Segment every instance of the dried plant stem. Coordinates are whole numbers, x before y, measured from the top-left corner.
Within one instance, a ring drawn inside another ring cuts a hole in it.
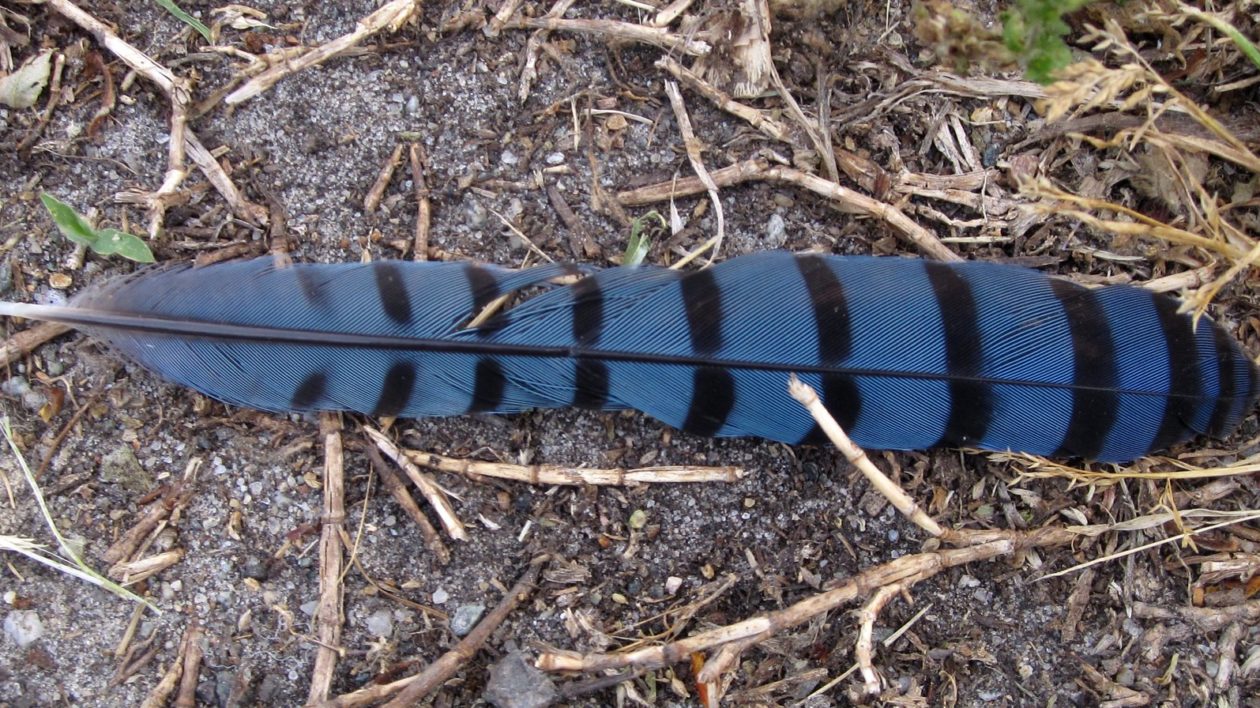
[[[913,499],[874,465],[864,451],[851,440],[827,410],[813,389],[792,375],[788,385],[789,393],[808,410],[830,440],[852,465],[858,468],[873,486],[890,501],[899,512],[933,536],[940,537],[945,531],[915,503]]]
[[[575,671],[592,672],[634,666],[644,668],[665,666],[684,660],[693,652],[708,651],[745,638],[761,635],[768,636],[805,622],[811,618],[862,597],[868,596],[877,589],[895,583],[900,583],[908,587],[945,569],[967,563],[987,560],[1013,552],[1019,546],[1010,540],[1000,540],[969,547],[926,552],[902,557],[855,575],[838,588],[809,597],[786,608],[748,619],[734,624],[705,631],[671,643],[622,653],[577,655],[546,652],[539,656],[536,665],[546,671]]]
[[[403,454],[415,464],[444,472],[456,473],[474,478],[488,477],[521,481],[534,485],[619,486],[658,483],[688,483],[733,482],[745,476],[744,469],[737,467],[709,467],[667,466],[630,469],[616,468],[607,469],[573,468],[550,465],[519,465],[460,459],[422,451],[404,450]]]
[[[319,549],[320,569],[320,593],[316,613],[318,644],[307,700],[307,704],[319,704],[327,699],[339,657],[342,622],[342,583],[344,558],[342,536],[345,519],[344,494],[344,459],[339,415],[325,412],[320,418],[320,428],[324,438],[324,467],[322,525]]]
[[[382,483],[419,529],[427,546],[434,554],[440,564],[444,565],[450,562],[450,551],[435,528],[421,510],[410,494],[395,470],[386,463],[376,447],[367,447],[366,452]]]
[[[724,210],[718,192],[718,188],[704,164],[701,155],[702,145],[695,134],[678,86],[674,81],[665,81],[665,90],[675,115],[689,161],[698,178],[705,188],[713,205],[717,223],[717,230],[715,235],[675,266],[680,267],[693,258],[705,252],[710,251],[706,265],[711,264],[719,252],[721,244],[725,236],[725,221]]]
[[[383,165],[371,187],[365,196],[363,204],[364,213],[374,213],[379,206],[385,192],[401,160],[403,146],[400,144],[395,146],[390,156]]]
[[[467,540],[468,536],[462,523],[457,517],[445,494],[429,476],[416,467],[400,449],[383,433],[371,427],[365,427],[364,431],[384,454],[400,466],[433,508],[447,533],[456,540]]]
[[[557,17],[524,18],[518,16],[507,22],[506,27],[517,29],[543,29],[547,30],[601,35],[613,39],[649,44],[660,47],[668,51],[695,56],[702,56],[708,54],[712,48],[706,42],[684,38],[662,27],[653,27],[612,20],[596,19],[568,19]]]
[[[325,708],[349,708],[374,704],[398,693],[396,697],[385,705],[395,707],[416,705],[427,695],[447,680],[476,653],[508,616],[531,592],[541,570],[550,557],[543,555],[532,560],[530,566],[494,609],[489,613],[453,648],[418,674],[386,684],[376,684],[322,703]]]
[[[960,257],[943,244],[937,236],[916,223],[898,208],[844,187],[836,183],[791,167],[771,164],[766,160],[758,158],[715,171],[711,175],[716,185],[723,186],[749,181],[763,180],[794,185],[815,193],[836,203],[838,208],[881,219],[911,244],[931,258],[948,262],[962,261]],[[626,206],[638,205],[701,192],[706,189],[700,181],[687,178],[622,192],[617,195],[618,202]]]
[[[134,70],[154,83],[172,101],[172,131],[168,159],[168,173],[163,185],[155,195],[165,195],[155,205],[161,207],[183,180],[183,154],[187,154],[221,194],[237,216],[252,223],[261,223],[267,213],[261,206],[251,204],[242,198],[226,173],[193,132],[186,129],[187,109],[191,89],[186,81],[123,40],[107,26],[68,0],[48,0],[48,5],[94,36],[101,44]]]
[[[144,701],[140,704],[141,708],[160,708],[166,705],[168,698],[179,688],[175,703],[178,708],[190,708],[195,704],[195,692],[198,668],[200,664],[202,652],[200,646],[202,631],[199,624],[194,620],[187,627],[182,637],[176,657],[163,675],[159,682],[150,692]],[[186,696],[186,690],[188,685],[192,685],[192,692],[188,694],[194,702],[182,703]]]
[[[710,101],[722,110],[743,120],[769,137],[789,144],[793,143],[791,132],[788,127],[763,111],[741,103],[684,67],[671,56],[665,55],[654,64],[672,75],[680,82]]]
[[[873,663],[873,628],[883,607],[896,595],[905,590],[901,583],[894,583],[878,589],[867,603],[858,613],[859,633],[854,652],[862,677],[866,696],[877,696],[881,690],[881,682]]]
[[[71,330],[69,326],[56,323],[41,323],[16,333],[7,339],[0,348],[0,366],[8,366],[46,342]]]
[[[428,247],[432,218],[432,206],[430,198],[430,192],[425,175],[425,163],[426,159],[423,148],[419,143],[412,143],[409,147],[409,160],[417,203],[417,217],[412,248],[412,260],[423,261],[428,259]]]
[[[353,47],[366,38],[383,30],[396,31],[418,11],[420,6],[419,0],[392,0],[357,23],[354,30],[290,60],[271,67],[254,77],[226,97],[225,102],[230,106],[238,105],[261,94],[286,77],[322,63]]]
[[[534,80],[537,78],[537,63],[540,51],[549,34],[547,29],[538,29],[531,35],[526,44],[524,65],[521,72],[518,91],[518,98],[523,103],[527,100]],[[561,18],[572,6],[577,0],[556,0],[545,16],[549,18]],[[489,23],[493,26],[494,20]]]
[[[204,653],[200,642],[204,633],[199,621],[193,620],[185,631],[183,638],[181,642],[179,661],[182,665],[179,689],[174,702],[175,708],[195,708],[197,704],[196,695],[200,667]]]

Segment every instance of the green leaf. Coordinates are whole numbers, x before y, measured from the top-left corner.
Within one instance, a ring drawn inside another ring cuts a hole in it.
[[[208,42],[212,42],[210,30],[201,22],[178,6],[171,0],[154,0],[157,4],[178,19],[196,31]]]
[[[648,212],[632,221],[630,237],[621,264],[631,266],[641,264],[647,256],[652,244],[651,232],[656,229],[663,229],[668,227],[668,223],[660,213],[654,210]]]
[[[132,234],[112,228],[106,228],[99,231],[97,247],[92,250],[101,255],[111,255],[116,254],[133,261],[144,263],[153,263],[155,259],[147,244],[140,238]]]
[[[1070,26],[1063,20],[1063,16],[1086,5],[1091,0],[1015,0],[1011,8],[1001,13],[1003,41],[1007,49],[1019,59],[1025,67],[1028,78],[1039,83],[1046,84],[1052,82],[1054,72],[1068,65],[1071,61],[1071,50],[1063,39],[1070,31]]]
[[[97,238],[96,232],[86,220],[76,210],[47,193],[41,193],[40,197],[42,202],[51,215],[62,234],[75,243],[83,244],[95,250]]]
[[[118,255],[131,260],[143,263],[153,263],[155,259],[147,244],[137,236],[112,228],[94,229],[88,221],[72,207],[45,193],[41,193],[40,197],[62,234],[71,241],[85,246],[102,256]]]

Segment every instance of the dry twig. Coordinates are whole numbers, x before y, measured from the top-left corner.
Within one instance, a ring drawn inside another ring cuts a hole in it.
[[[433,508],[447,533],[456,540],[467,540],[468,536],[462,523],[457,517],[444,492],[428,475],[419,470],[397,446],[383,433],[371,427],[365,427],[364,431],[384,454],[400,466]]]
[[[333,412],[320,415],[320,427],[324,440],[324,468],[322,526],[319,550],[320,592],[316,613],[318,644],[307,700],[307,704],[319,704],[327,699],[339,656],[342,624],[342,596],[343,558],[342,532],[345,520],[344,495],[344,460],[339,416]]]
[[[485,477],[508,479],[526,482],[533,485],[630,486],[639,484],[668,483],[734,482],[745,475],[744,469],[737,467],[714,467],[668,466],[629,469],[619,468],[602,469],[592,468],[574,468],[551,465],[519,465],[452,458],[434,453],[412,450],[403,450],[406,457],[416,464],[436,470],[464,475],[475,479]]]
[[[475,654],[507,617],[532,591],[541,570],[550,557],[543,555],[532,560],[527,570],[493,610],[489,613],[453,648],[416,675],[386,684],[377,684],[336,698],[321,704],[327,707],[347,708],[372,704],[398,693],[386,706],[397,708],[414,705],[451,677]]]
[[[292,59],[269,68],[251,79],[226,97],[225,102],[230,106],[238,105],[266,91],[283,78],[317,65],[346,51],[367,38],[383,30],[397,32],[418,10],[421,3],[417,0],[392,0],[357,23],[354,30]]]

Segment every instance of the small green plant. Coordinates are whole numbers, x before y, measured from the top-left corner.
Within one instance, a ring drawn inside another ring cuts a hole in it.
[[[1088,4],[1092,0],[1012,0],[1012,4],[999,14],[1002,24],[1000,30],[990,26],[971,10],[955,7],[952,0],[921,0],[915,4],[913,12],[915,36],[933,49],[941,61],[950,64],[955,70],[965,72],[974,67],[990,70],[1007,70],[1020,65],[1028,78],[1041,83],[1051,83],[1056,71],[1068,65],[1072,59],[1070,49],[1064,39],[1071,29],[1062,17]]]
[[[1071,61],[1071,51],[1064,39],[1071,29],[1062,17],[1088,4],[1089,0],[1014,0],[1013,6],[1000,14],[1003,26],[1002,37],[1004,45],[1024,67],[1028,78],[1039,83],[1046,84],[1052,82],[1054,72],[1068,65]]]
[[[207,42],[212,42],[211,33],[210,29],[201,22],[178,6],[173,0],[155,0],[156,4],[200,34]]]
[[[112,228],[96,229],[80,214],[76,210],[47,193],[41,193],[41,201],[49,212],[62,234],[72,241],[86,246],[94,252],[102,256],[118,255],[131,260],[143,263],[152,263],[155,259],[147,244],[137,236]]]
[[[633,220],[631,224],[631,231],[625,252],[622,258],[622,265],[632,266],[641,264],[647,256],[652,244],[652,234],[668,229],[668,222],[659,212],[652,210]]]

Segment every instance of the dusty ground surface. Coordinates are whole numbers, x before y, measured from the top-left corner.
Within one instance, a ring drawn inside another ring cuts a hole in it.
[[[666,630],[661,610],[696,601],[730,578],[725,590],[679,629],[685,634],[786,606],[860,570],[921,550],[926,536],[876,495],[833,450],[688,436],[637,415],[555,411],[514,416],[401,421],[392,428],[403,445],[458,457],[593,467],[675,464],[739,465],[748,473],[739,483],[605,488],[542,487],[440,475],[471,535],[441,565],[370,470],[358,419],[345,419],[347,531],[358,540],[357,563],[344,574],[344,631],[331,694],[353,691],[409,659],[423,667],[457,642],[447,617],[468,606],[493,607],[537,554],[556,558],[537,591],[436,695],[442,706],[480,701],[492,666],[513,649],[604,650]],[[226,248],[325,262],[408,257],[418,203],[405,157],[376,210],[366,213],[363,199],[395,146],[416,138],[426,150],[434,254],[516,266],[528,251],[495,214],[502,214],[552,259],[606,263],[621,256],[630,230],[614,215],[592,209],[592,175],[609,192],[692,174],[655,63],[663,50],[579,33],[553,32],[527,100],[517,98],[529,30],[507,28],[493,38],[475,28],[438,31],[460,8],[432,2],[401,31],[365,42],[366,51],[302,72],[230,112],[220,105],[189,123],[251,201],[271,207],[271,228],[241,222],[195,169],[185,185],[190,200],[168,211],[164,239],[152,243],[159,261],[181,261]],[[11,554],[0,578],[4,615],[33,610],[44,630],[28,647],[0,634],[0,705],[136,705],[154,688],[193,619],[205,630],[197,699],[207,705],[300,704],[307,696],[315,653],[313,613],[317,592],[323,446],[316,418],[237,411],[162,382],[77,334],[41,346],[8,367],[34,394],[7,387],[3,403],[28,461],[40,466],[53,517],[93,562],[143,513],[145,496],[201,460],[191,502],[157,545],[185,550],[184,559],[140,586],[164,612],[141,617],[128,660],[114,655],[135,609],[131,603]],[[1197,548],[1164,546],[1068,575],[1039,581],[1048,572],[1174,534],[1173,526],[1158,526],[941,572],[888,605],[875,625],[876,640],[915,620],[887,646],[877,640],[874,660],[891,704],[1093,705],[1106,700],[1242,705],[1260,689],[1255,621],[1205,628],[1176,616],[1204,587],[1241,596],[1237,576],[1205,582],[1202,556],[1254,563],[1256,532],[1215,534]],[[831,141],[888,171],[952,175],[987,169],[996,184],[1023,159],[1067,184],[1166,214],[1176,210],[1107,170],[1144,171],[1129,159],[1045,133],[1027,95],[968,95],[922,78],[936,62],[911,34],[908,6],[851,4],[817,20],[775,20],[775,63],[810,117],[818,116],[819,76],[830,91]],[[30,46],[13,48],[19,62],[40,46],[66,52],[65,97],[31,147],[18,151],[43,109],[0,109],[0,227],[4,299],[54,298],[53,275],[70,275],[69,292],[132,266],[89,254],[81,266],[38,203],[44,190],[109,224],[144,232],[145,212],[114,202],[123,189],[156,189],[166,168],[169,102],[92,39],[46,6],[4,3],[31,18]],[[1055,478],[1014,482],[1016,466],[984,455],[945,451],[876,456],[947,527],[1016,528],[1123,520],[1154,510],[1166,486],[1141,480],[1091,491]],[[1187,269],[1192,256],[1146,240],[1113,241],[1072,221],[1039,217],[1023,223],[920,195],[901,203],[939,237],[999,239],[949,244],[966,259],[1018,259],[1064,273],[1141,280]],[[915,253],[887,224],[834,211],[823,198],[789,186],[758,182],[722,188],[726,235],[722,257],[771,248],[847,253]],[[853,665],[857,621],[850,605],[748,650],[730,675],[728,702],[794,704]],[[82,4],[148,55],[196,81],[194,104],[209,97],[243,67],[241,58],[199,49],[206,43],[150,3]],[[375,2],[256,3],[272,28],[224,29],[217,43],[257,54],[286,46],[319,44],[351,30]],[[770,150],[793,152],[685,90],[685,101],[711,171]],[[574,704],[687,704],[697,700],[691,667],[677,663],[568,700]],[[715,233],[714,211],[695,195],[677,202],[689,229],[656,245],[648,259],[668,264]],[[48,537],[8,450],[2,466],[17,503],[1,500],[0,533]],[[1225,290],[1212,311],[1255,352],[1254,292],[1245,277]],[[1244,475],[1177,503],[1231,510],[1260,508],[1255,480]],[[1254,418],[1230,441],[1195,441],[1193,462],[1215,467],[1256,453]],[[935,135],[952,120],[982,164],[952,164]],[[642,22],[641,10],[607,1],[569,14]],[[1242,125],[1254,117],[1255,93],[1249,88],[1216,106]],[[110,115],[92,126],[105,84],[88,67],[102,62],[120,98]],[[847,703],[859,684],[855,674],[809,704]],[[61,409],[44,422],[35,412],[54,389],[69,392]],[[841,176],[842,183],[894,203],[903,196]],[[148,650],[153,654],[124,680],[114,677]],[[591,108],[620,110],[646,120],[619,121]],[[184,2],[209,22],[213,3]],[[556,212],[559,198],[576,214],[569,225]],[[1138,604],[1166,610],[1170,618],[1134,612]],[[391,599],[366,580],[368,576],[409,601]],[[1204,490],[1206,482],[1188,482],[1173,491]],[[1214,165],[1216,180],[1241,179]],[[779,109],[773,96],[748,103]]]

